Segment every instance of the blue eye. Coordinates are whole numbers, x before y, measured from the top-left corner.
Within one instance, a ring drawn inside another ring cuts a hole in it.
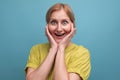
[[[64,20],[62,22],[63,25],[67,25],[68,23],[68,21]]]
[[[53,25],[57,25],[57,21],[55,20],[53,20],[49,22],[51,23],[49,24]]]

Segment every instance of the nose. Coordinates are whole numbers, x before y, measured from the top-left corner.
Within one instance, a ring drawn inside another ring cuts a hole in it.
[[[57,26],[57,30],[56,28],[57,32],[61,32],[62,30],[62,25],[59,23]]]

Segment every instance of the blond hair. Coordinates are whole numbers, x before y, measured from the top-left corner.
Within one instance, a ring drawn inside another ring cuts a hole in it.
[[[49,23],[50,19],[51,16],[53,12],[63,9],[66,13],[68,17],[69,17],[71,21],[74,25],[75,28],[75,20],[74,15],[72,10],[68,4],[58,3],[56,3],[56,4],[49,8],[49,9],[46,14],[46,22]]]

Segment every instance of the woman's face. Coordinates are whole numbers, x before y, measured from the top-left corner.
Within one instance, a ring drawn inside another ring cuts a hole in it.
[[[50,20],[48,24],[48,28],[51,34],[57,43],[60,43],[63,38],[70,33],[71,29],[72,26],[73,28],[72,24],[74,24],[69,20],[71,19],[67,16],[66,12],[62,9],[61,10],[53,12],[51,15]]]

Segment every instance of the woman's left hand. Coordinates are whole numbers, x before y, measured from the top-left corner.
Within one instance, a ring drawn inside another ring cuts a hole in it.
[[[61,48],[65,49],[70,42],[70,41],[74,34],[76,30],[76,29],[73,25],[72,23],[71,28],[71,32],[65,37],[64,38],[61,42],[60,42],[58,47]]]

